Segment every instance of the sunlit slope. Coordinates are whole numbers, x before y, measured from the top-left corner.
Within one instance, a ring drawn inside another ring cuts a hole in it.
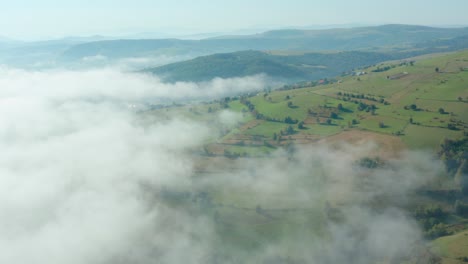
[[[376,103],[368,100],[356,100],[371,104],[376,104],[375,116],[359,110],[354,112],[359,121],[358,128],[379,132],[399,135],[409,147],[424,147],[431,148],[436,147],[443,137],[459,137],[463,135],[468,118],[468,52],[464,51],[446,55],[434,55],[423,58],[417,59],[412,63],[393,62],[366,69],[367,74],[361,76],[344,78],[341,83],[336,83],[315,91],[316,94],[337,99],[344,99],[338,93],[349,93],[377,99],[379,101],[383,100],[389,104]],[[388,71],[372,72],[378,69],[385,69],[390,66]],[[383,127],[379,126],[379,122],[383,122]],[[346,106],[352,107],[346,101]]]
[[[326,139],[337,141],[375,140],[380,144],[397,150],[408,147],[413,148],[436,149],[443,138],[459,138],[464,135],[468,120],[468,50],[454,53],[428,55],[420,57],[383,63],[372,67],[355,70],[356,74],[297,86],[306,88],[296,88],[289,86],[277,91],[263,91],[255,95],[227,98],[200,106],[196,105],[166,109],[166,113],[177,112],[198,119],[202,117],[208,120],[223,110],[230,110],[242,114],[243,120],[237,127],[225,129],[221,140],[207,148],[208,153],[216,155],[230,154],[239,155],[259,155],[273,151],[277,146],[293,143],[308,143]]]
[[[226,36],[198,40],[158,39],[114,40],[88,42],[72,46],[62,53],[60,58],[67,61],[74,60],[80,60],[85,57],[104,56],[109,59],[128,57],[133,57],[170,54],[174,55],[201,54],[211,54],[223,52],[231,52],[245,50],[284,50],[293,51],[360,50],[400,50],[404,48],[413,48],[420,49],[421,43],[427,49],[427,42],[435,40],[447,40],[468,35],[468,28],[435,28],[422,26],[404,25],[384,25],[382,26],[341,29],[309,30],[276,30],[254,35],[242,35]]]
[[[461,263],[466,263],[468,260],[468,231],[464,231],[450,236],[443,237],[436,239],[433,243],[432,251],[440,256],[442,260],[442,263],[452,264]]]
[[[296,129],[297,133],[292,136],[305,134],[328,135],[339,133],[351,129],[358,129],[398,136],[410,147],[424,147],[431,148],[436,147],[443,137],[458,137],[462,135],[468,120],[468,52],[464,51],[448,55],[439,55],[418,60],[413,63],[403,63],[399,62],[385,63],[375,67],[364,69],[365,75],[339,78],[332,84],[316,87],[275,92],[266,96],[260,95],[250,99],[259,113],[265,116],[281,120],[289,116],[305,123],[306,129]],[[390,67],[388,71],[376,72],[371,72],[377,68],[384,69]],[[288,102],[292,102],[292,107],[288,106]]]

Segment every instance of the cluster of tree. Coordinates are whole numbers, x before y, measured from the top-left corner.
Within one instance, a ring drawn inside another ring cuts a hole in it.
[[[411,66],[414,66],[415,61],[404,61],[400,63],[399,66],[409,66],[407,65]]]
[[[263,119],[267,121],[273,122],[284,123],[284,119],[275,118],[266,116],[265,115]]]
[[[420,125],[421,123],[414,120],[413,117],[410,117],[409,119],[409,123],[415,125]]]
[[[337,94],[338,96],[342,96],[354,98],[363,98],[366,96],[363,94],[358,94],[346,93],[338,92]]]
[[[457,124],[452,123],[448,123],[447,126],[448,129],[451,130],[458,130],[457,126],[455,125]]]
[[[316,81],[305,81],[299,82],[292,84],[288,84],[284,85],[280,88],[277,90],[290,90],[303,88],[314,87],[318,85],[321,85],[332,84],[337,81],[335,80],[337,79],[332,79],[324,78],[324,79]]]
[[[298,123],[298,129],[305,129],[305,128],[304,124],[306,124],[302,121]]]
[[[463,138],[458,140],[448,139],[444,139],[440,147],[438,154],[440,158],[444,163],[448,174],[454,177],[455,182],[459,185],[462,195],[468,195],[468,137]]]
[[[468,139],[466,136],[465,138],[456,140],[454,139],[445,139],[441,142],[440,149],[438,153],[439,157],[444,163],[446,167],[447,172],[453,175],[460,169],[462,164],[467,161],[468,157]]]
[[[363,102],[359,102],[358,110],[362,111],[371,112],[374,114],[376,109],[378,108],[373,104],[369,105]]]
[[[430,221],[432,220],[426,220],[428,221],[424,221],[429,224],[425,224],[431,227],[426,230],[425,230],[424,234],[427,238],[431,239],[435,239],[439,237],[450,235],[452,234],[452,232],[448,230],[447,225],[443,223],[440,223],[434,224],[435,222]]]
[[[291,135],[295,133],[296,131],[290,124],[285,130],[281,130],[280,133],[280,135],[284,136],[287,135]]]
[[[355,104],[359,104],[363,101],[357,100],[352,100],[349,98],[343,97],[342,100],[346,102],[347,101],[351,102]],[[390,103],[384,100],[385,99],[380,99],[379,102],[385,105],[389,105]],[[370,110],[366,112],[368,112],[373,109],[368,109]],[[364,107],[363,109],[365,110],[366,108]],[[375,109],[377,109],[376,107]]]
[[[419,207],[415,210],[414,215],[422,227],[424,231],[425,236],[430,239],[434,239],[438,237],[449,235],[452,233],[447,229],[447,225],[443,223],[444,219],[447,217],[447,213],[438,205],[431,204],[425,206]]]
[[[465,127],[465,123],[461,120],[458,120],[454,118],[451,118],[449,121],[451,122],[447,124],[447,128],[451,130],[459,130],[459,127]],[[464,134],[466,134],[465,132]]]
[[[337,95],[342,98],[338,98],[344,101],[350,101],[355,102],[357,101],[352,99],[363,99],[367,100],[381,103],[387,105],[391,104],[383,98],[378,99],[372,96],[367,96],[363,94],[358,94],[346,93],[338,92]]]
[[[229,102],[236,100],[238,100],[238,98],[236,97],[226,97],[222,99],[218,102],[221,108],[225,108],[223,109],[229,108]]]
[[[284,119],[284,123],[291,124],[297,124],[298,122],[298,120],[296,119],[294,119],[289,116],[288,116]]]
[[[373,169],[377,168],[382,167],[384,166],[384,162],[381,158],[377,157],[372,158],[370,157],[364,157],[358,161],[358,165],[365,168]]]
[[[405,111],[406,110],[419,111],[422,110],[416,106],[418,105],[414,104],[410,104],[412,105],[408,105],[404,106]]]
[[[397,67],[398,66],[414,66],[414,61],[404,61],[397,65],[389,65],[382,67],[379,66],[375,69],[371,71],[373,72],[384,72]]]
[[[341,103],[339,103],[337,107],[338,111],[343,112],[341,111],[345,111],[345,109]]]
[[[263,120],[271,122],[285,123],[288,124],[296,124],[300,121],[296,119],[291,118],[293,117],[288,116],[284,119],[269,117],[259,113],[255,110],[253,110],[252,113],[256,118],[257,119]]]
[[[429,204],[431,205],[421,206],[415,209],[414,215],[416,219],[433,218],[440,219],[445,218],[447,214],[442,209],[439,205],[433,204]]]
[[[374,72],[383,72],[387,71],[396,67],[396,65],[392,65],[390,66],[386,66],[381,68],[380,66],[373,70],[371,71]]]
[[[454,207],[455,213],[461,216],[466,217],[468,216],[468,203],[465,203],[459,200],[456,200]]]
[[[244,98],[241,98],[240,102],[245,105],[246,105],[250,112],[254,111],[255,109],[255,105],[252,103],[247,99],[243,97]]]

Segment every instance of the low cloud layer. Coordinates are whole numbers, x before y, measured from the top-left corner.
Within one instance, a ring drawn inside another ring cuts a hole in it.
[[[151,230],[171,217],[182,219],[185,214],[164,208],[152,208],[142,199],[141,184],[186,186],[189,182],[191,162],[184,153],[189,148],[199,145],[208,133],[204,127],[185,121],[173,120],[165,123],[142,125],[138,124],[135,114],[113,102],[114,97],[122,99],[127,96],[135,100],[144,98],[144,93],[151,85],[144,86],[141,78],[126,80],[116,73],[106,72],[78,73],[28,73],[12,71],[1,77],[0,113],[2,121],[0,127],[0,173],[1,177],[0,228],[0,263],[115,263],[130,256],[138,260],[140,254],[138,243]],[[133,86],[136,92],[118,93],[123,92]],[[191,227],[183,227],[180,231],[189,233]],[[174,238],[181,235],[181,242],[186,234],[174,234]],[[198,220],[194,219],[194,229]],[[93,97],[100,98],[96,103]],[[146,242],[153,241],[149,236]]]
[[[209,174],[195,169],[202,158],[196,155],[212,133],[206,126],[181,118],[148,123],[121,102],[146,103],[158,100],[205,96],[214,97],[236,92],[245,92],[264,88],[265,80],[260,76],[225,80],[218,79],[202,84],[187,83],[165,84],[150,76],[122,73],[111,70],[32,72],[4,68],[0,70],[0,214],[0,263],[70,263],[75,264],[144,263],[289,263],[288,255],[300,263],[371,263],[381,259],[396,260],[409,254],[413,245],[422,241],[414,220],[393,205],[393,201],[400,203],[407,193],[437,176],[442,168],[424,153],[403,153],[402,158],[389,161],[385,167],[375,170],[367,170],[356,165],[357,152],[364,157],[372,152],[372,148],[357,148],[345,145],[339,148],[322,145],[278,152],[269,159],[219,160],[220,165],[210,161],[204,168]],[[231,112],[220,112],[218,117],[220,123],[230,126],[240,120],[238,115]],[[371,203],[381,196],[391,197],[380,212]],[[338,221],[328,221],[328,206],[341,212]],[[279,226],[273,229],[278,236],[262,233],[262,226]],[[242,243],[234,239],[237,235],[246,239]],[[243,248],[244,242],[253,244]],[[397,193],[399,199],[391,199]]]
[[[88,68],[105,67],[111,67],[117,69],[128,71],[136,71],[141,69],[148,68],[156,67],[176,62],[189,60],[197,57],[197,54],[177,55],[173,55],[171,56],[163,54],[149,57],[131,57],[119,59],[111,59],[105,56],[101,55],[89,56],[81,58],[77,63],[72,65],[76,67]]]
[[[184,82],[170,83],[164,83],[156,76],[148,74],[126,73],[113,69],[104,69],[77,71],[61,70],[39,71],[29,71],[6,68],[0,68],[0,92],[1,98],[13,98],[18,97],[35,98],[39,97],[58,101],[81,99],[86,99],[94,101],[102,99],[111,100],[146,102],[164,102],[164,100],[193,99],[213,99],[229,95],[263,90],[269,83],[268,77],[261,75],[226,79],[216,78],[209,82],[197,83]]]

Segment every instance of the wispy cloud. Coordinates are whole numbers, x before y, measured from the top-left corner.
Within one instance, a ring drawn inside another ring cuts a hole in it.
[[[165,100],[218,98],[223,96],[255,91],[264,89],[270,83],[267,76],[261,75],[226,79],[216,78],[211,81],[200,83],[183,82],[171,83],[164,83],[156,76],[148,74],[126,73],[113,69],[104,69],[77,71],[61,70],[39,71],[28,71],[15,69],[4,68],[0,70],[0,84],[2,88],[1,93],[2,98],[18,97],[23,98],[45,98],[51,101],[56,100],[81,99],[98,100],[102,98],[109,100],[134,101],[143,101],[148,102]]]
[[[122,101],[142,102],[189,97],[213,97],[261,89],[265,83],[263,76],[229,79],[217,79],[203,84],[187,83],[166,84],[151,76],[118,72],[113,70],[33,72],[3,68],[0,72],[0,224],[0,263],[218,263],[286,261],[288,254],[306,263],[338,263],[343,262],[370,263],[380,259],[395,260],[410,253],[413,245],[423,241],[414,221],[397,207],[407,193],[437,176],[442,167],[424,153],[403,153],[402,158],[389,161],[385,167],[375,170],[365,170],[356,165],[356,158],[374,153],[371,147],[358,148],[349,146],[331,147],[325,144],[276,152],[270,159],[265,159],[207,162],[205,169],[213,173],[201,175],[194,168],[201,158],[194,156],[213,131],[203,124],[177,117],[165,121],[142,122],[140,115],[121,105]],[[225,230],[242,230],[242,234],[256,239],[258,223],[268,226],[283,223],[284,232],[272,228],[279,236],[263,240],[246,252],[226,235]],[[237,114],[223,110],[217,116],[217,122],[231,126],[240,120]],[[342,212],[338,221],[328,220],[326,203]],[[388,203],[379,211],[372,206],[372,200],[386,196]],[[399,199],[392,198],[397,192]]]

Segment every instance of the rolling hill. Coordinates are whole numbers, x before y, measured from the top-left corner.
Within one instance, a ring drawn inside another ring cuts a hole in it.
[[[146,71],[159,75],[170,81],[206,81],[217,77],[226,78],[253,75],[264,73],[273,76],[277,76],[281,78],[292,79],[300,79],[307,78],[307,73],[300,68],[292,65],[288,65],[275,59],[275,57],[262,52],[254,51],[243,51],[240,52],[221,54],[199,57],[195,59],[184,62],[175,63],[147,70]]]
[[[369,51],[351,51],[314,53],[306,52],[277,51],[273,52],[247,51],[203,56],[191,60],[174,63],[144,70],[160,76],[167,81],[206,81],[218,77],[224,78],[237,77],[259,74],[266,74],[281,81],[292,82],[314,80],[334,77],[343,73],[349,73],[354,69],[373,65],[385,61],[402,59],[425,54],[446,52],[468,48],[468,35],[449,39],[434,39],[419,43],[410,48],[396,51],[377,52]]]
[[[333,77],[351,69],[365,65],[371,65],[384,60],[394,59],[393,55],[378,53],[353,51],[333,53],[308,53],[300,55],[276,55],[258,51],[243,51],[239,52],[212,55],[199,57],[188,61],[179,62],[144,70],[144,72],[149,72],[160,76],[167,81],[206,81],[218,77],[224,78],[239,77],[260,74],[266,74],[279,80],[291,82],[292,81],[299,81]]]
[[[341,47],[345,51],[337,52],[301,52],[286,50],[265,52],[255,51],[245,51],[210,55],[158,67],[146,69],[145,71],[159,75],[167,81],[204,81],[219,77],[223,78],[236,77],[258,74],[266,74],[282,81],[291,82],[299,81],[316,80],[322,78],[330,78],[352,70],[356,68],[366,67],[384,61],[401,59],[426,54],[455,51],[468,48],[468,35],[451,38],[439,39],[440,38],[430,39],[436,34],[424,27],[404,27],[406,31],[398,31],[401,26],[390,26],[381,26],[387,32],[397,31],[407,38],[406,43],[400,42],[400,47],[383,51],[361,50],[346,50],[348,47]],[[271,35],[287,39],[290,37],[295,40],[297,35],[303,36],[305,31],[289,30],[288,31],[270,32],[263,34],[267,36]],[[412,40],[416,41],[408,29],[411,28],[415,31],[420,28],[423,40],[426,36],[428,40],[409,45]],[[382,34],[383,41],[389,43],[386,34]],[[336,38],[340,35],[336,32],[332,34],[326,31]],[[375,39],[365,43],[373,43]],[[374,42],[375,46],[380,43]],[[434,29],[438,33],[442,32]],[[323,34],[325,32],[317,31]]]
[[[380,63],[360,70],[363,74],[359,76],[341,76],[325,85],[315,82],[297,86],[293,85],[286,86],[277,91],[260,93],[250,97],[235,98],[226,102],[215,102],[211,105],[189,106],[193,110],[187,114],[207,112],[206,108],[211,107],[214,113],[225,108],[242,113],[251,124],[232,131],[224,139],[224,147],[237,149],[237,153],[249,153],[257,147],[265,147],[264,141],[269,142],[268,146],[279,146],[289,142],[306,143],[333,136],[352,134],[357,131],[381,135],[385,138],[396,141],[395,146],[410,148],[436,149],[444,137],[455,138],[463,137],[465,131],[468,127],[468,86],[468,50],[446,54],[433,54],[402,60]],[[231,61],[236,59],[231,54],[219,56],[224,60],[227,55]],[[293,132],[286,133],[287,126],[293,126]],[[255,52],[258,56],[268,58],[266,54]],[[251,112],[253,120],[247,116],[244,112]],[[175,107],[179,112],[187,109]],[[303,129],[297,126],[303,121]],[[248,59],[253,56],[247,51]],[[244,145],[238,145],[242,140]]]

